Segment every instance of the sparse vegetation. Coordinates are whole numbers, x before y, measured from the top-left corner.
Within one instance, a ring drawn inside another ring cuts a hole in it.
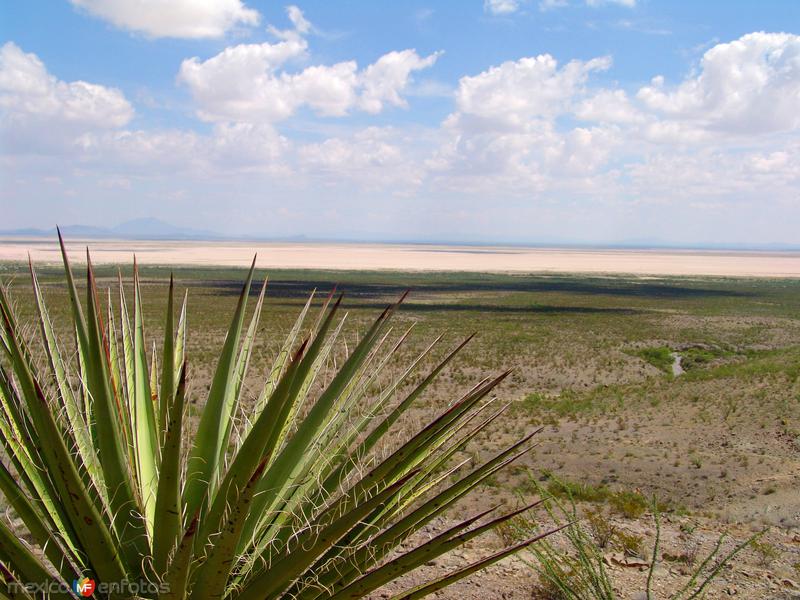
[[[645,513],[648,507],[648,502],[641,493],[623,490],[613,493],[609,498],[609,503],[616,512],[629,519],[637,519]]]
[[[596,544],[581,524],[575,503],[563,504],[555,500],[548,512],[555,521],[572,523],[564,531],[562,538],[564,544],[557,546],[555,541],[546,541],[529,551],[533,557],[531,565],[537,572],[539,583],[535,591],[536,597],[549,598],[560,600],[614,600],[618,599],[614,578],[606,567],[603,548]],[[692,600],[700,598],[725,567],[747,547],[756,544],[760,533],[753,536],[722,554],[722,547],[727,537],[723,534],[719,537],[711,550],[690,573],[684,585],[669,595],[669,600]],[[655,502],[652,507],[656,533],[649,559],[649,567],[646,580],[641,591],[648,599],[654,598],[652,591],[661,547],[661,521]],[[628,556],[635,558],[645,558],[644,541],[640,536],[617,530],[614,535],[618,547]]]
[[[621,277],[296,271],[271,271],[261,331],[253,341],[251,372],[242,386],[243,407],[252,407],[261,391],[260,377],[279,350],[312,289],[331,289],[336,283],[346,294],[341,310],[349,314],[338,337],[349,347],[370,327],[373,314],[410,287],[413,293],[393,319],[398,331],[413,325],[414,333],[398,348],[383,377],[370,384],[368,396],[378,393],[441,331],[447,331],[446,343],[477,331],[478,335],[444,371],[397,424],[399,438],[436,416],[453,397],[490,369],[514,368],[497,395],[513,405],[496,419],[491,435],[478,434],[452,460],[476,468],[498,447],[542,426],[537,448],[519,460],[519,468],[492,475],[480,495],[464,499],[441,518],[447,523],[468,512],[516,502],[517,493],[536,494],[525,476],[526,469],[547,470],[574,488],[575,495],[602,498],[578,503],[603,513],[612,525],[645,538],[645,549],[652,545],[652,526],[646,512],[633,520],[612,507],[608,493],[658,494],[662,501],[665,557],[677,557],[668,586],[676,590],[691,569],[691,546],[696,546],[695,567],[719,532],[729,529],[741,540],[755,527],[772,526],[771,542],[778,548],[790,544],[800,504],[788,488],[800,464],[797,453],[800,428],[800,281],[697,278],[642,279]],[[192,386],[186,410],[196,419],[204,411],[204,399],[212,383],[217,349],[222,345],[245,273],[238,269],[176,268],[176,286],[189,288],[187,354],[191,359]],[[46,265],[37,270],[64,352],[74,357],[68,292],[60,271]],[[163,330],[169,268],[141,268],[142,311],[151,333]],[[660,347],[674,348],[687,360],[695,349],[712,349],[714,358],[699,361],[678,378],[660,377],[633,349]],[[33,324],[37,314],[22,265],[0,265],[14,298],[20,323]],[[528,589],[535,576],[505,566],[480,578],[483,587],[516,599],[515,589]],[[737,589],[739,598],[768,596],[767,579],[744,579],[737,569],[724,571],[726,585]],[[785,552],[764,568],[753,551],[738,556],[744,570],[766,568],[775,573],[793,573],[794,554]],[[435,348],[397,390],[398,395],[419,384],[443,354]],[[94,276],[104,296],[110,286],[116,296],[117,267],[98,266]],[[419,580],[397,581],[391,593],[443,572],[439,566],[421,566]],[[700,525],[690,537],[678,529],[690,522]],[[462,583],[452,594],[472,593],[470,584]],[[462,560],[490,549],[478,544]],[[339,364],[345,354],[340,346],[333,359]],[[131,268],[122,267],[123,277],[131,278]],[[458,474],[447,474],[444,481],[455,482]],[[709,598],[723,590],[712,586]],[[322,307],[317,297],[310,310]],[[458,568],[456,557],[445,564]]]
[[[764,567],[768,567],[781,556],[781,551],[773,544],[764,539],[753,540],[751,546],[752,550],[757,557],[759,564]]]
[[[666,373],[671,373],[672,364],[674,360],[671,354],[672,352],[670,348],[665,346],[658,346],[660,347],[646,348],[638,351],[636,354],[653,366]]]
[[[607,548],[617,533],[617,529],[601,511],[596,509],[588,509],[585,514],[586,523],[595,544],[601,549]]]
[[[614,540],[615,546],[627,556],[637,558],[644,558],[644,541],[642,537],[635,534],[620,530],[615,533]]]
[[[691,347],[681,351],[682,367],[687,371],[706,367],[716,359],[725,358],[730,358],[735,356],[735,352],[714,346],[708,347]]]
[[[549,480],[546,488],[548,495],[577,502],[606,503],[617,513],[629,519],[638,519],[647,509],[649,504],[646,498],[640,493],[626,490],[613,490],[605,486],[593,486],[587,483],[579,482],[569,482],[558,479],[546,472],[545,477]]]

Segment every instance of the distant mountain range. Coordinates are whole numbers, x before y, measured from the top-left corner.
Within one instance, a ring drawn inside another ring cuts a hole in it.
[[[69,225],[60,227],[62,234],[67,237],[80,238],[106,239],[172,240],[209,239],[225,239],[225,236],[213,232],[176,226],[161,220],[153,218],[143,218],[128,221],[109,228],[81,225]],[[25,228],[21,229],[0,231],[0,237],[46,237],[51,238],[56,235],[56,227],[48,229]]]
[[[161,240],[251,241],[274,242],[364,243],[410,244],[456,246],[483,246],[604,249],[746,250],[777,251],[799,251],[800,245],[787,243],[753,244],[722,243],[716,244],[678,244],[657,240],[641,239],[602,243],[568,242],[556,240],[542,240],[535,242],[478,240],[436,239],[380,239],[358,236],[334,238],[318,237],[311,238],[303,235],[287,236],[229,235],[211,231],[180,227],[156,218],[142,218],[125,222],[109,228],[84,225],[69,225],[59,227],[66,238],[89,239]],[[10,230],[0,230],[0,237],[36,237],[55,239],[56,227],[49,229],[26,228]]]

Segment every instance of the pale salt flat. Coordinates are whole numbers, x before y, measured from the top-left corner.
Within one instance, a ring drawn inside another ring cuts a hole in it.
[[[194,241],[69,240],[67,246],[72,262],[85,262],[85,247],[89,246],[94,264],[126,264],[131,262],[135,252],[139,264],[165,265],[246,267],[257,252],[257,267],[266,268],[342,270],[452,271],[527,273],[561,273],[622,274],[664,276],[702,276],[777,277],[800,278],[800,252],[609,249],[590,249],[384,244],[326,243],[287,243]],[[57,242],[38,239],[0,238],[0,261],[27,261],[28,253],[35,264],[51,264],[61,262]]]

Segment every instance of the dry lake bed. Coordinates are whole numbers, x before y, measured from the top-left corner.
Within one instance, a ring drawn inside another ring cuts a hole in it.
[[[91,248],[93,261],[97,264],[129,263],[134,252],[140,264],[163,265],[240,267],[249,265],[254,253],[258,254],[257,265],[262,268],[343,270],[365,270],[535,273],[539,272],[679,276],[766,277],[800,277],[800,252],[783,252],[641,249],[546,248],[389,244],[228,242],[198,241],[68,240],[67,245],[73,260],[81,260],[85,246]],[[39,238],[0,238],[0,261],[26,261],[29,253],[35,264],[59,263],[60,259],[56,241]]]

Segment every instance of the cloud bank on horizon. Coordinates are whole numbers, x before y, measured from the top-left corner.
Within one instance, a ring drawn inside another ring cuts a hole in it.
[[[28,14],[3,27],[0,49],[0,195],[8,227],[50,225],[52,220],[98,225],[147,215],[229,233],[404,239],[595,242],[653,240],[677,243],[800,243],[800,35],[785,31],[755,30],[724,38],[702,25],[676,42],[659,41],[660,59],[647,61],[651,39],[673,38],[677,20],[633,0],[488,0],[431,8],[407,6],[407,23],[377,9],[350,20],[318,5],[287,7],[268,22],[264,8],[242,0],[153,0],[143,5],[121,0],[72,0],[60,18],[74,19],[89,33],[54,67],[48,58],[70,47],[70,35],[45,41],[23,31]],[[530,40],[531,31],[554,40],[552,51]],[[120,44],[119,64],[113,51],[101,61],[104,44]]]

